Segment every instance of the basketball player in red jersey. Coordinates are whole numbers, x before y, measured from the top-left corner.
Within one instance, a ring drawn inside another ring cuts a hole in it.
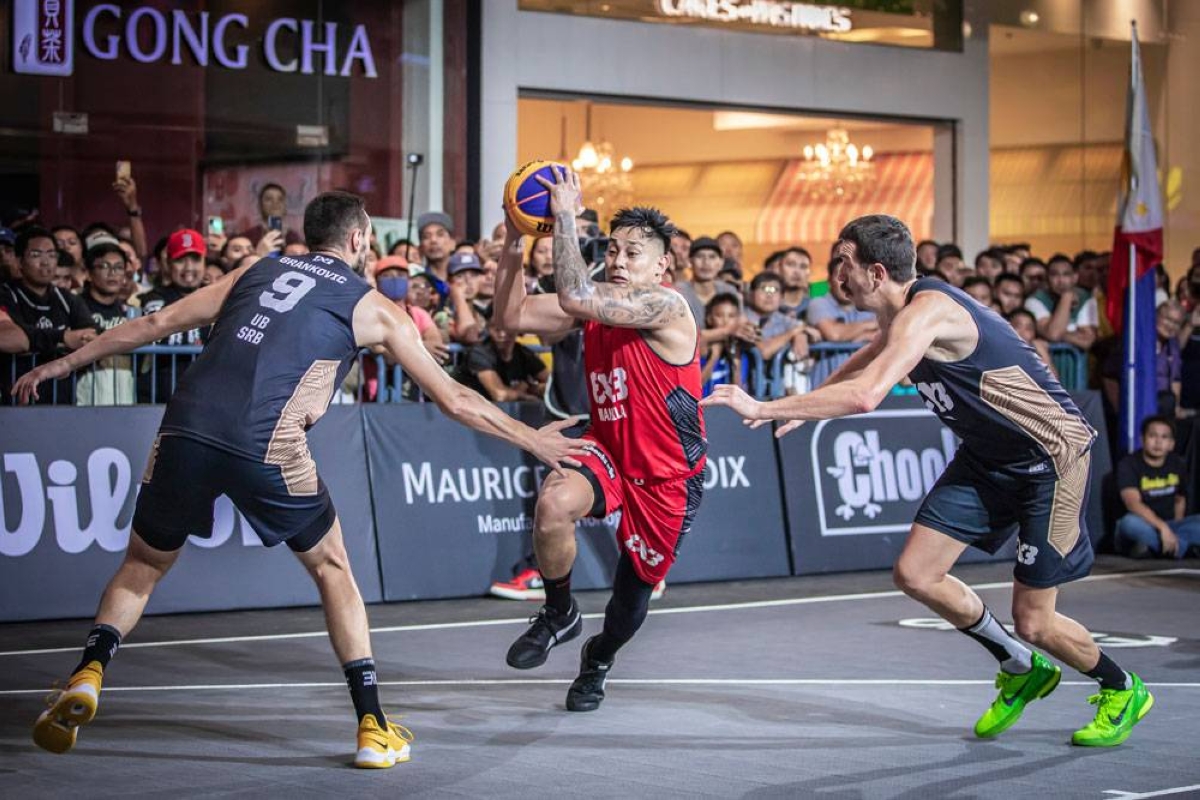
[[[572,711],[594,711],[604,699],[604,681],[618,650],[631,639],[645,619],[651,592],[668,572],[700,504],[707,444],[699,403],[701,392],[697,323],[683,297],[664,283],[675,226],[657,209],[637,207],[619,211],[613,219],[605,261],[605,282],[593,282],[580,249],[574,213],[582,205],[579,179],[575,172],[556,170],[556,183],[545,182],[555,220],[554,255],[556,295],[527,296],[521,273],[523,246],[511,222],[507,226],[505,249],[497,279],[493,323],[512,331],[559,338],[582,323],[586,378],[590,393],[591,419],[581,466],[546,477],[535,510],[534,548],[545,585],[546,603],[507,653],[507,664],[525,670],[545,663],[550,649],[580,635],[583,619],[570,591],[571,570],[576,556],[576,521],[623,511],[617,535],[621,552],[602,632],[583,644],[580,672],[567,693],[566,708]]]

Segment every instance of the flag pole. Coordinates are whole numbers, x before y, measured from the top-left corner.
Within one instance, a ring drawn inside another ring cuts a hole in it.
[[[1137,408],[1136,399],[1137,393],[1135,356],[1136,332],[1136,305],[1137,255],[1135,242],[1130,240],[1127,290],[1127,305],[1125,317],[1126,349],[1125,375],[1126,381],[1126,453],[1134,452],[1138,433],[1136,429]],[[1136,20],[1131,20],[1131,63],[1130,76],[1131,98],[1136,95],[1139,76],[1139,65],[1137,57],[1137,29]],[[1136,201],[1138,176],[1133,168],[1133,155],[1130,151],[1126,156],[1130,160],[1129,183],[1126,203]],[[1130,126],[1139,124],[1139,120],[1132,120]],[[1131,148],[1131,141],[1126,141],[1127,148]],[[1127,140],[1133,133],[1127,132]]]

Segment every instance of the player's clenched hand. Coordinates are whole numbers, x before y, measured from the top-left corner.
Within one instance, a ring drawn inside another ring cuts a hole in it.
[[[748,395],[744,390],[732,384],[723,384],[715,387],[711,395],[700,401],[701,407],[725,406],[730,408],[741,416],[748,419],[758,419],[762,404]]]
[[[539,175],[535,177],[550,192],[550,210],[554,215],[563,210],[567,210],[576,215],[582,211],[583,207],[580,179],[577,173],[569,169],[564,170],[555,165],[552,169],[555,176],[555,182],[551,183]]]
[[[67,376],[70,372],[61,360],[49,362],[35,368],[21,377],[12,388],[12,395],[17,398],[19,403],[23,405],[38,399],[37,385],[45,380],[56,380]]]
[[[585,453],[586,449],[582,440],[568,438],[562,435],[562,431],[576,424],[575,417],[547,424],[536,431],[534,441],[529,449],[532,454],[559,474],[563,474],[563,467],[577,467],[582,464],[574,457]]]

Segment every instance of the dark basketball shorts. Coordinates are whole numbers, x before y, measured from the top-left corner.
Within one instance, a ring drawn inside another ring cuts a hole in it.
[[[1091,452],[1065,463],[1057,472],[1052,468],[1041,474],[1017,475],[992,469],[961,449],[926,497],[914,521],[989,553],[994,553],[1016,533],[1018,537],[1017,562],[1014,569],[1014,579],[1033,588],[1050,588],[1088,575],[1094,556],[1085,521]]]
[[[576,457],[583,466],[579,470],[591,483],[597,498],[589,516],[602,518],[620,509],[623,513],[616,532],[619,549],[628,555],[639,578],[649,584],[656,584],[664,579],[675,561],[684,538],[690,531],[703,494],[703,469],[690,477],[661,481],[629,479],[621,475],[607,450],[592,436],[585,434],[582,438],[589,452]]]
[[[264,544],[270,547],[285,541],[294,552],[305,552],[317,545],[332,526],[337,516],[325,485],[317,477],[313,491],[302,494],[289,489],[281,467],[231,453],[193,439],[177,435],[159,434],[149,459],[136,505],[132,528],[152,548],[171,552],[182,547],[188,536],[211,537],[213,524],[213,505],[218,496],[226,494],[245,517]]]

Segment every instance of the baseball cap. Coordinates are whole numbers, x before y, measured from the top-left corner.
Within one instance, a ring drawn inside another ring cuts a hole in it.
[[[719,254],[722,252],[716,239],[709,237],[700,237],[693,241],[689,249],[689,257],[694,256],[698,253],[704,250],[711,250]]]
[[[108,244],[119,245],[119,241],[117,237],[102,229],[98,229],[85,238],[84,246],[85,251],[100,244]]]
[[[453,231],[453,219],[447,214],[440,211],[431,211],[420,215],[417,221],[417,227],[418,233],[422,232],[427,226],[435,224],[440,225],[448,231]]]
[[[14,245],[16,241],[16,234],[12,229],[5,227],[0,227],[0,243]]]
[[[451,256],[449,260],[447,274],[451,276],[467,271],[477,271],[482,272],[482,266],[478,256],[473,253],[459,253]]]
[[[410,268],[408,262],[403,256],[397,255],[391,255],[379,259],[376,263],[373,274],[377,275],[382,272],[391,269],[401,269],[408,273]]]
[[[174,232],[168,237],[167,246],[168,258],[174,260],[187,254],[194,253],[202,256],[206,254],[206,247],[203,236],[194,229],[182,229]]]

